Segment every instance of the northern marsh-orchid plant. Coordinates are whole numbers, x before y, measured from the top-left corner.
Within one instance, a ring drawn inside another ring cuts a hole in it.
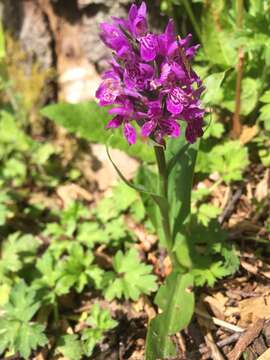
[[[158,171],[158,181],[157,188],[153,188],[153,181],[144,180],[144,184],[137,186],[127,183],[152,197],[156,205],[151,217],[157,229],[161,244],[166,247],[172,262],[173,270],[159,290],[154,301],[163,312],[150,322],[147,338],[146,360],[152,360],[165,358],[176,355],[176,348],[170,337],[187,325],[191,318],[194,309],[193,278],[185,257],[188,250],[186,237],[182,230],[190,215],[190,203],[193,173],[197,150],[197,139],[203,135],[203,119],[205,111],[200,102],[200,97],[204,89],[201,80],[190,65],[199,45],[190,46],[191,34],[182,39],[175,34],[173,20],[169,21],[164,33],[154,34],[149,31],[147,20],[147,9],[144,1],[140,6],[132,5],[126,20],[114,17],[111,24],[101,23],[101,38],[105,44],[113,53],[109,69],[102,74],[103,80],[96,93],[100,106],[110,106],[109,113],[114,116],[107,125],[107,129],[122,128],[124,137],[130,145],[135,144],[139,133],[142,138],[150,138],[156,155]],[[117,171],[126,182],[118,168],[114,165]]]

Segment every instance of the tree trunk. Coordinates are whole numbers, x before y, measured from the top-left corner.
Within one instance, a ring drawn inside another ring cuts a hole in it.
[[[38,61],[45,68],[56,67],[58,77],[58,96],[60,100],[65,100],[74,103],[94,97],[95,90],[99,81],[98,72],[104,68],[109,52],[99,39],[99,23],[108,20],[112,15],[124,16],[130,0],[106,0],[106,6],[104,1],[97,0],[2,0],[2,16],[5,29],[11,33],[20,42],[22,49],[28,53],[33,61]]]

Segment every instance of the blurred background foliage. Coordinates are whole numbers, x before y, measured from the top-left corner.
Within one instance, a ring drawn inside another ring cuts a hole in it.
[[[103,128],[108,119],[107,111],[98,107],[94,99],[89,94],[70,104],[61,91],[63,74],[80,66],[85,70],[86,60],[71,49],[65,56],[73,61],[70,68],[63,66],[61,46],[74,25],[64,11],[61,18],[61,1],[45,1],[39,6],[48,18],[52,35],[51,47],[54,58],[50,66],[45,66],[38,55],[26,50],[20,37],[14,36],[7,25],[0,32],[0,252],[0,352],[4,357],[17,354],[26,360],[43,348],[49,359],[62,355],[71,360],[99,354],[105,343],[109,344],[105,350],[116,345],[127,311],[122,309],[122,317],[116,312],[130,301],[136,302],[141,295],[149,295],[157,289],[157,284],[165,276],[161,269],[164,257],[157,248],[149,200],[114,179],[101,189],[101,181],[112,176],[106,164],[104,147],[98,149],[100,157],[95,154],[95,144],[106,144],[109,135]],[[264,178],[270,163],[270,38],[270,4],[268,0],[229,1],[221,0],[163,0],[149,3],[156,15],[153,26],[161,29],[167,17],[174,17],[181,37],[193,32],[193,42],[202,44],[193,66],[203,79],[206,87],[204,103],[207,108],[205,134],[201,140],[192,198],[192,223],[193,229],[192,248],[200,252],[185,261],[193,270],[198,286],[208,285],[213,286],[216,280],[235,272],[239,265],[234,249],[238,242],[229,242],[230,222],[223,215],[225,205],[215,196],[217,187],[223,193],[245,187],[249,182],[253,187]],[[155,182],[152,147],[142,141],[131,147],[127,146],[120,133],[116,133],[110,146],[127,154],[123,161],[126,172],[134,161],[136,170],[132,176],[134,181]],[[251,235],[269,249],[268,241],[270,237],[268,182],[267,191],[259,196],[253,195],[250,205],[263,232]],[[83,1],[71,1],[79,12],[84,12],[88,19],[99,19],[99,10],[109,5],[84,8]],[[94,78],[81,78],[84,85],[95,84],[105,56],[101,55],[98,60],[89,63],[96,70]],[[67,35],[64,30],[59,41],[52,23],[60,18],[66,25]],[[149,164],[153,172],[146,172],[144,163]],[[125,11],[126,1],[117,4]],[[79,61],[74,65],[73,55]]]

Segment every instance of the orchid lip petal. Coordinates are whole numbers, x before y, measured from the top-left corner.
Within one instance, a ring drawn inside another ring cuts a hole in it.
[[[141,134],[143,137],[147,137],[152,133],[155,128],[156,128],[157,124],[154,120],[149,120],[151,121],[147,121],[142,127],[141,130]]]
[[[109,121],[107,125],[106,124],[106,129],[109,129],[116,128],[120,127],[123,121],[123,118],[119,116],[117,116],[115,117]]]
[[[126,122],[124,126],[124,134],[129,144],[132,145],[136,143],[136,131],[134,127],[127,122]]]

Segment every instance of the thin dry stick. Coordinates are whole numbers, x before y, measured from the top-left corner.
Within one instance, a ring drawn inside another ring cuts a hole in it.
[[[235,111],[233,117],[232,136],[233,138],[237,138],[240,136],[242,128],[240,117],[241,103],[241,86],[243,74],[244,62],[244,53],[243,48],[239,48],[238,53],[237,73],[236,88],[235,107]],[[243,0],[237,0],[237,26],[238,30],[242,30],[243,18]]]
[[[236,204],[240,198],[243,192],[243,188],[241,186],[229,200],[225,207],[225,208],[222,213],[219,217],[218,220],[221,225],[228,219],[229,219],[233,212]]]
[[[264,325],[264,319],[258,319],[255,323],[250,325],[245,333],[240,337],[235,346],[233,350],[227,355],[228,359],[229,360],[238,360],[241,356],[245,350],[254,340],[254,339],[258,337]]]
[[[242,334],[243,333],[237,332],[234,333],[226,338],[217,342],[216,345],[221,348],[225,346],[229,345],[237,341]],[[198,351],[202,354],[207,354],[205,353],[209,352],[209,349],[206,345],[205,347],[203,347]]]
[[[227,345],[232,344],[234,342],[238,340],[242,333],[237,332],[239,333],[234,333],[226,338],[217,342],[217,346],[222,347],[223,347]]]
[[[208,329],[208,331],[205,337],[205,341],[208,347],[210,348],[212,357],[213,360],[225,360],[217,345],[216,344],[210,331]]]
[[[235,332],[243,332],[246,330],[240,327],[229,323],[219,319],[215,317],[213,317],[206,313],[201,311],[198,309],[196,309],[195,312],[197,315],[209,320],[213,321],[214,324],[218,326],[222,327],[230,331]]]

